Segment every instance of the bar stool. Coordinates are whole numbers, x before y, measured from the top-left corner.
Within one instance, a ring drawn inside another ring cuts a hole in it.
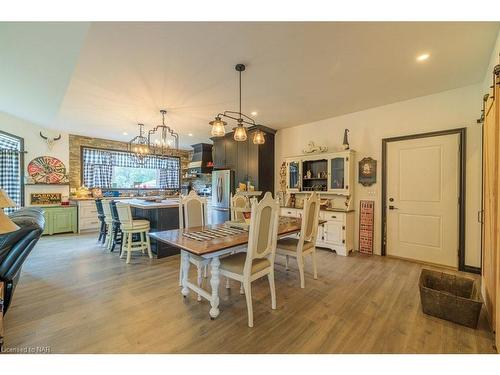
[[[100,226],[99,233],[98,242],[103,243],[105,242],[106,234],[106,227],[105,216],[103,208],[102,200],[100,199],[96,199],[95,202],[98,215],[98,218],[100,222]]]
[[[127,253],[126,264],[130,263],[132,251],[140,251],[143,253],[147,250],[149,258],[153,258],[151,250],[150,241],[148,234],[150,229],[150,224],[148,220],[140,219],[142,220],[134,220],[131,212],[130,205],[118,202],[116,206],[121,227],[123,242],[122,246],[123,248],[120,258],[121,258]],[[134,241],[134,234],[138,234],[139,241]]]
[[[118,242],[120,245],[120,255],[121,255],[123,247],[123,234],[121,228],[121,224],[119,219],[118,212],[116,207],[116,203],[113,199],[111,202],[112,225],[112,233],[113,233],[111,246],[110,251],[113,252],[115,247]]]
[[[109,200],[103,200],[101,201],[103,209],[103,210],[105,217],[104,219],[106,227],[106,235],[104,243],[106,248],[106,249],[110,250],[111,249],[113,234],[113,223],[111,207],[111,201]]]

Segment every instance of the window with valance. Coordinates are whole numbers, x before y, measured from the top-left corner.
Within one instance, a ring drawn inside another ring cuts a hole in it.
[[[103,188],[107,189],[114,188],[118,189],[131,188],[179,189],[180,185],[180,158],[171,156],[146,156],[141,159],[136,158],[134,154],[130,152],[99,149],[82,147],[82,171],[83,185],[89,188]]]

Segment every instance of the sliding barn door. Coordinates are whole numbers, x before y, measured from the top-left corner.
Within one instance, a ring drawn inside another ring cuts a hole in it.
[[[492,94],[485,103],[485,115],[483,127],[484,136],[483,145],[483,245],[482,276],[482,283],[483,295],[492,327],[496,332],[496,345],[500,350],[500,227],[500,220],[499,216],[500,208],[500,201],[499,197],[500,189],[500,152],[499,148],[500,136],[500,103],[499,99],[500,91],[500,81],[498,75],[496,75]]]

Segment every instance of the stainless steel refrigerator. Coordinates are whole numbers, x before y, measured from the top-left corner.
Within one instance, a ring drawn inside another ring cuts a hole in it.
[[[211,204],[212,212],[212,223],[215,224],[222,223],[230,219],[230,203],[231,195],[234,191],[234,171],[230,170],[217,170],[212,172],[212,206]]]

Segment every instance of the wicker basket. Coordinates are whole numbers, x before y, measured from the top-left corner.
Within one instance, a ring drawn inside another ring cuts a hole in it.
[[[482,302],[479,288],[476,280],[468,278],[426,269],[423,269],[420,276],[419,282],[422,310],[426,314],[457,323],[472,328],[476,329],[482,305]]]

